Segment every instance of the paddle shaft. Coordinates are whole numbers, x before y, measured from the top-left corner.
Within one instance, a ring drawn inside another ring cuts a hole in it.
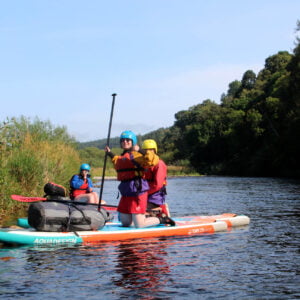
[[[101,208],[101,203],[103,191],[105,174],[106,168],[107,156],[107,152],[105,152],[104,162],[102,176],[100,190],[99,199],[98,208],[99,212]],[[108,132],[107,141],[106,145],[109,146],[110,136],[112,124],[113,114],[115,101],[116,93],[115,93],[111,95],[113,96],[111,108],[110,118]]]

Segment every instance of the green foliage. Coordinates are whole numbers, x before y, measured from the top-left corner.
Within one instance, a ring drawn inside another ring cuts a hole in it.
[[[285,51],[279,51],[278,54],[268,57],[265,62],[265,66],[264,70],[265,74],[269,74],[265,76],[267,76],[272,74],[276,74],[277,72],[281,72],[285,70],[292,57],[291,56],[289,52]]]
[[[26,193],[30,193],[31,191],[36,189],[39,186],[43,184],[41,183],[42,177],[43,167],[40,160],[36,156],[36,155],[27,149],[21,149],[20,151],[16,152],[14,156],[8,161],[7,168],[8,168],[10,177],[12,182],[19,183],[22,187]]]
[[[242,78],[241,85],[241,89],[244,89],[249,90],[253,89],[256,81],[256,74],[251,70],[249,70],[245,72]]]
[[[77,143],[78,150],[79,149],[83,149],[91,147],[99,148],[101,151],[107,144],[107,138],[103,139],[87,142],[81,143]],[[112,137],[114,138],[110,138],[109,145],[112,148],[116,148],[120,146],[120,137]]]
[[[0,126],[0,167],[1,197],[0,201],[2,212],[8,210],[18,207],[23,207],[10,199],[10,195],[17,194],[32,196],[43,196],[43,187],[48,181],[52,181],[67,187],[69,180],[73,173],[77,172],[80,159],[78,153],[74,147],[74,139],[68,135],[65,127],[54,127],[48,122],[42,122],[37,118],[33,121],[22,116],[23,117],[7,119]]]
[[[89,163],[92,168],[96,168],[103,167],[105,156],[105,151],[95,147],[88,147],[80,150],[79,151],[80,158],[82,162]],[[112,148],[111,151],[117,155],[121,153],[121,148]],[[111,163],[111,159],[107,159],[107,167],[109,168],[113,168],[113,164]]]
[[[98,167],[103,164],[104,156],[104,151],[99,149],[100,148],[92,147],[89,147],[79,150],[79,153],[82,161],[89,164],[92,167]]]

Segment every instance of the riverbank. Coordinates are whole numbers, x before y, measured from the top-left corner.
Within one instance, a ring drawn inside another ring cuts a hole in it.
[[[175,178],[192,177],[198,177],[203,176],[205,175],[195,174],[191,175],[183,174],[181,175],[169,175],[167,176],[167,180],[171,178]],[[96,177],[93,177],[94,187],[98,187],[99,189],[100,185],[99,182],[102,181],[102,177],[98,176],[94,176]],[[115,176],[105,176],[105,180],[110,181],[117,180],[117,177]]]
[[[167,170],[168,175],[167,176],[168,178],[175,177],[199,176],[203,176],[192,169],[188,167],[184,166],[179,166],[169,165]],[[117,178],[116,175],[116,170],[113,168],[107,168],[105,174],[105,180],[114,180]],[[92,170],[93,180],[102,180],[103,172],[103,168],[95,168]]]

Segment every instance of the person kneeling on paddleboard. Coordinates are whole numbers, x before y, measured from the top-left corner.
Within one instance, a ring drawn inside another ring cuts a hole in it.
[[[144,167],[151,167],[157,164],[160,158],[153,152],[148,152],[140,148],[137,144],[137,136],[131,131],[128,130],[121,133],[120,139],[120,143],[123,153],[118,156],[113,154],[108,146],[104,147],[107,154],[111,159],[117,172],[117,178],[120,182],[119,187],[118,187],[121,194],[121,198],[117,210],[120,214],[120,220],[123,226],[128,227],[133,223],[136,228],[148,227],[160,224],[168,224],[174,227],[175,223],[172,219],[165,217],[146,217],[147,202],[149,186],[144,174]]]
[[[98,194],[97,193],[93,191],[93,186],[92,181],[90,178],[90,173],[89,175],[90,169],[91,169],[89,164],[85,163],[81,165],[79,170],[79,174],[73,175],[73,176],[70,181],[70,197],[72,200],[79,201],[84,201],[88,203],[91,203],[98,204],[99,200]],[[105,204],[105,200],[102,200],[101,203]]]
[[[167,193],[166,191],[167,179],[167,167],[163,160],[159,158],[159,162],[154,166],[145,168],[145,179],[149,182],[148,199],[147,210],[151,216],[156,214],[164,216],[165,215],[170,217],[168,206],[165,202],[165,198]],[[148,139],[142,142],[142,149],[145,149],[147,151],[153,151],[156,155],[158,151],[157,142],[152,139]]]

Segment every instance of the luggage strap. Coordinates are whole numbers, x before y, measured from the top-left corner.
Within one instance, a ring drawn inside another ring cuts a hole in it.
[[[69,231],[71,220],[71,207],[72,207],[79,211],[82,215],[87,225],[88,224],[89,226],[90,222],[87,219],[83,211],[84,210],[79,209],[76,205],[70,202],[71,203],[66,204],[68,205],[69,214],[68,221],[66,227],[66,231]]]

